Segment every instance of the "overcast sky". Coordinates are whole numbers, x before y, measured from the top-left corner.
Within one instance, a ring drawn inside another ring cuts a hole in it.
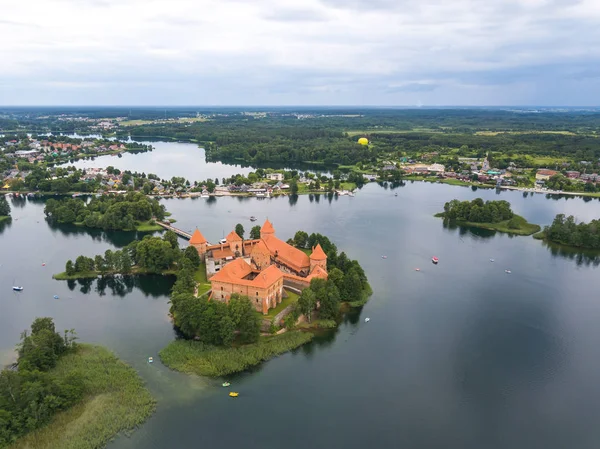
[[[446,105],[600,105],[600,0],[60,0],[0,0],[0,105]]]

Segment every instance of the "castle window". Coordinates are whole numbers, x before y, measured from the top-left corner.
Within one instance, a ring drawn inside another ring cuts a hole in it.
[[[259,294],[258,290],[256,293],[256,296],[260,295]]]

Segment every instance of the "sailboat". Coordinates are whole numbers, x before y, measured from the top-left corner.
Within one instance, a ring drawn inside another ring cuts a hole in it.
[[[13,288],[12,286],[13,291],[23,291],[24,288],[22,286],[18,286],[16,285],[16,281],[17,280],[13,279]]]

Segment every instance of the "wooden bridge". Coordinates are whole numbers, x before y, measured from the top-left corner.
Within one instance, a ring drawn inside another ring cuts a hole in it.
[[[186,238],[184,239],[190,240],[192,235],[191,234],[180,229],[174,227],[167,223],[156,221],[156,225],[157,224],[167,230],[168,230],[172,231],[181,237]]]

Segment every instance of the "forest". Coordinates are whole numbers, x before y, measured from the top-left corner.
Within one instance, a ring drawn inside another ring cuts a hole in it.
[[[542,235],[546,240],[553,242],[581,248],[600,249],[600,220],[593,220],[589,223],[581,222],[577,223],[574,216],[567,217],[563,214],[557,214],[551,225],[544,228]]]
[[[146,197],[143,193],[130,192],[125,195],[105,195],[93,198],[87,203],[77,198],[67,198],[60,200],[48,199],[45,205],[44,212],[48,219],[59,224],[79,224],[92,228],[101,228],[105,230],[135,230],[137,225],[154,219],[163,220],[165,216],[165,208],[155,199]]]
[[[76,336],[73,330],[64,332],[64,336],[56,332],[52,318],[38,318],[32,323],[30,332],[24,331],[17,347],[18,359],[15,369],[6,368],[0,372],[0,447],[7,446],[21,436],[47,424],[57,412],[68,408],[81,400],[83,392],[83,379],[81,375],[74,374],[64,378],[56,376],[50,371],[64,355],[76,350]]]

